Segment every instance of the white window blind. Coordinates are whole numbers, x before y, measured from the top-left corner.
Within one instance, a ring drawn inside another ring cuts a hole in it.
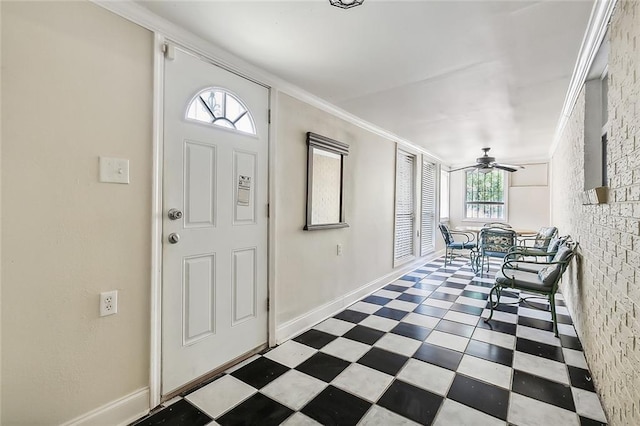
[[[421,209],[421,257],[431,252],[435,249],[434,245],[436,212],[436,174],[437,170],[436,165],[427,161],[423,160],[422,167]]]
[[[414,255],[414,223],[415,201],[415,184],[414,180],[415,172],[415,156],[399,150],[397,155],[396,186],[395,234],[394,259],[399,260]]]

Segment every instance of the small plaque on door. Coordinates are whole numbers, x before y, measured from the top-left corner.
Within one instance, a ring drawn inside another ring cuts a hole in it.
[[[251,177],[247,176],[239,175],[237,201],[237,205],[244,206],[249,206],[250,201],[251,183]]]

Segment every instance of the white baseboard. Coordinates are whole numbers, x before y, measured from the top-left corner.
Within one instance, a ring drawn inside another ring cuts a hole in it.
[[[276,326],[276,344],[280,344],[305,331],[321,321],[334,315],[353,303],[401,277],[409,272],[426,263],[445,254],[442,250],[406,264],[388,274],[374,280],[339,298],[278,326]]]
[[[73,419],[63,424],[62,426],[103,426],[126,425],[149,413],[149,388],[145,387],[123,397],[106,404],[98,408]]]

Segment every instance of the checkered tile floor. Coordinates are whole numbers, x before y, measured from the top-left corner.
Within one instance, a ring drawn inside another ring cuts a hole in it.
[[[293,339],[237,365],[203,387],[168,403],[166,408],[138,421],[135,425],[278,425],[338,424],[343,425],[404,425],[425,424],[448,425],[603,425],[606,420],[588,370],[582,348],[561,295],[557,296],[560,338],[553,336],[550,312],[532,308],[548,306],[543,299],[511,306],[501,305],[489,325],[480,318],[488,316],[487,299],[498,264],[492,264],[492,271],[477,277],[462,257],[445,268],[442,259],[431,262],[358,302]],[[503,302],[518,302],[518,293],[503,292]]]

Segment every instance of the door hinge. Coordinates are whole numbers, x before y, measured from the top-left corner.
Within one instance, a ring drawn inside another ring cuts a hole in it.
[[[266,208],[266,214],[267,218],[270,218],[270,205],[271,204],[267,203]]]
[[[271,124],[271,109],[269,109],[268,112],[268,123]]]
[[[167,60],[174,60],[175,58],[175,47],[170,44],[166,43],[162,45],[162,51],[164,55]]]
[[[270,309],[270,299],[268,296],[266,300],[267,307],[267,311],[271,310]]]

